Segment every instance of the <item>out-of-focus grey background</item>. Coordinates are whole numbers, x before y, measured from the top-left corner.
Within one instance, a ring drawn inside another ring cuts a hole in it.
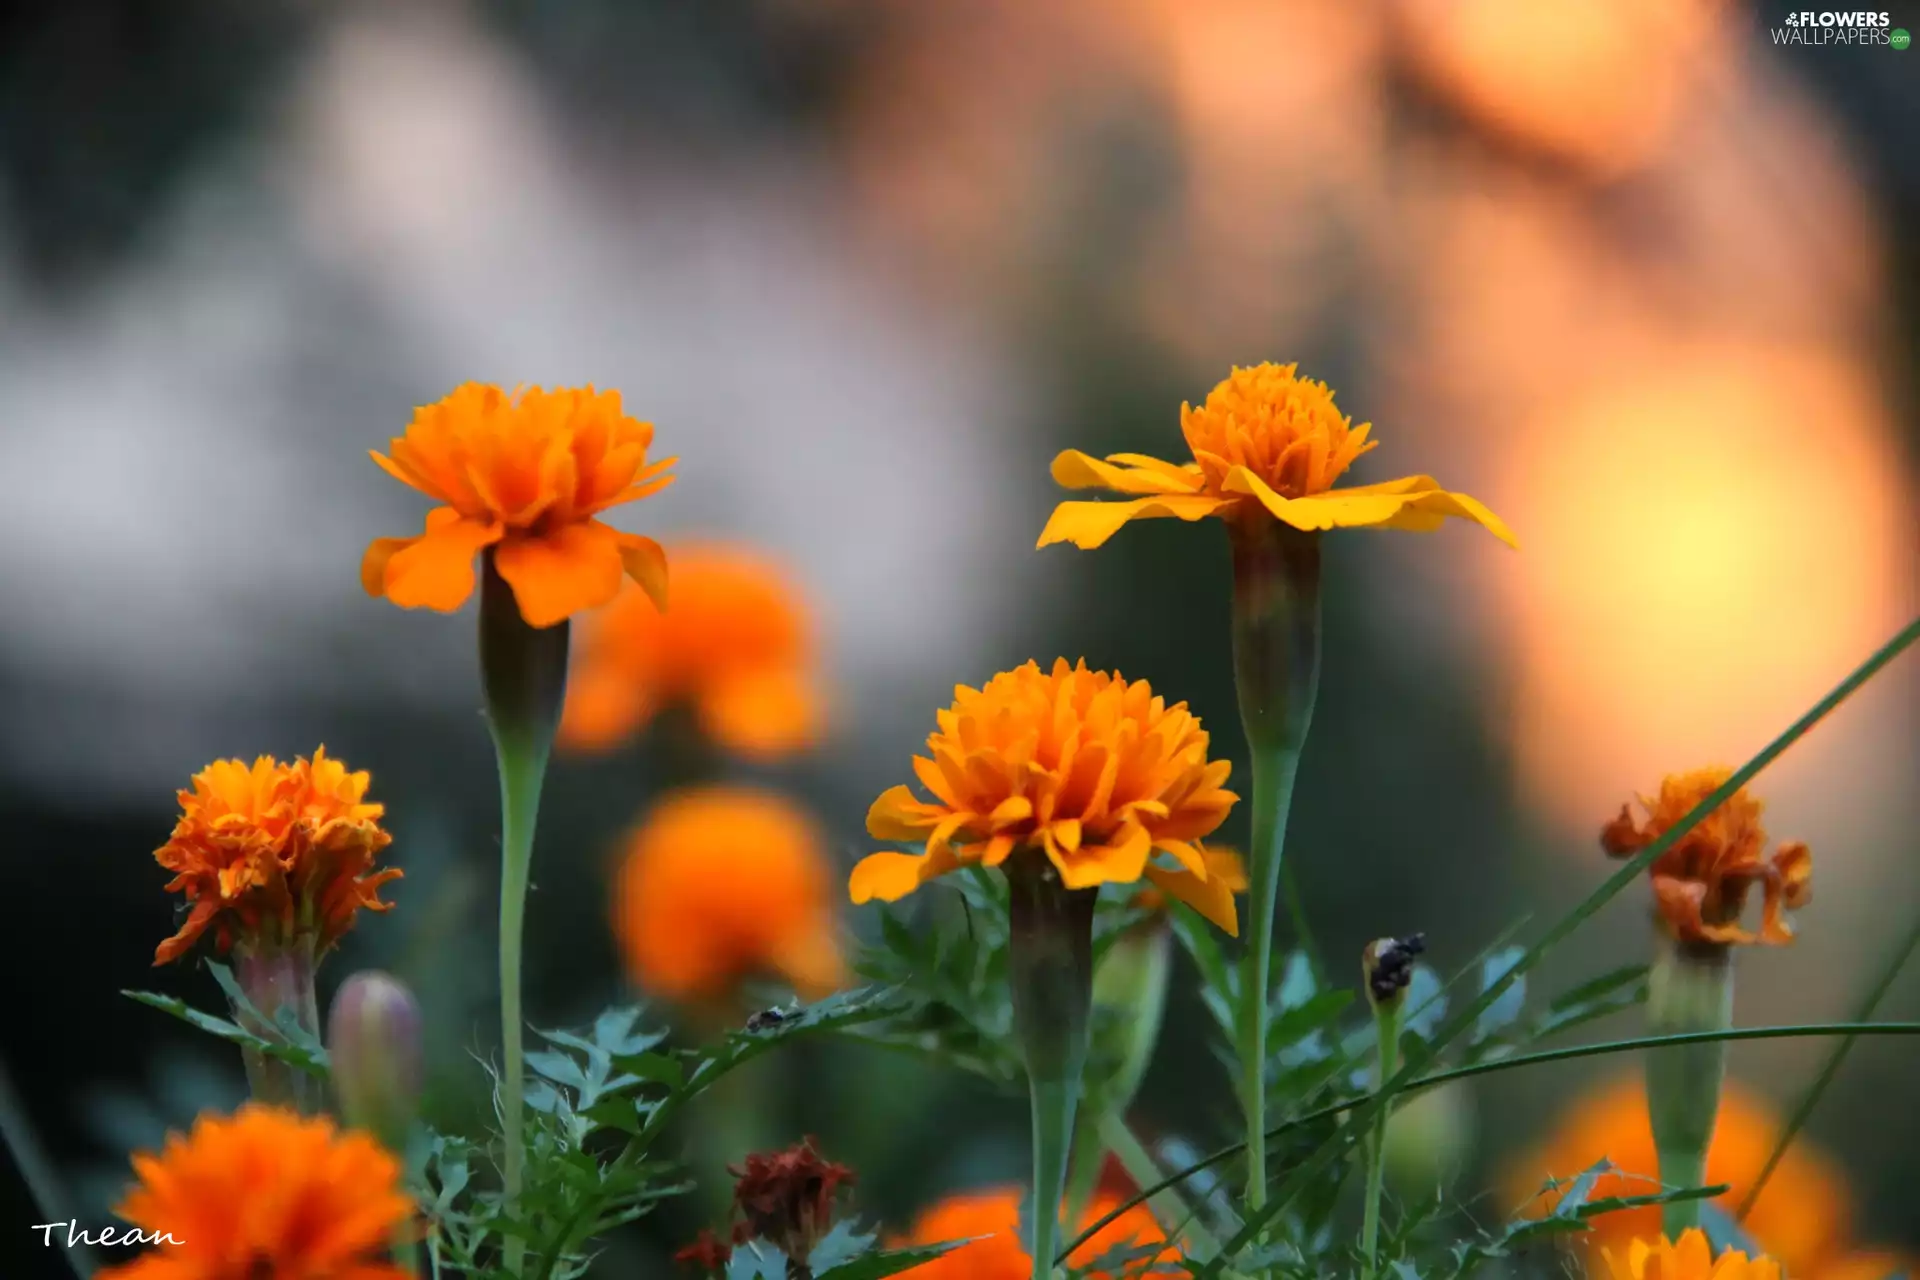
[[[373,772],[408,878],[329,966],[323,988],[362,963],[411,972],[435,1006],[437,1070],[455,1076],[495,1042],[489,972],[496,814],[467,613],[451,620],[365,598],[354,571],[368,539],[417,530],[423,504],[365,457],[461,380],[615,385],[681,462],[675,488],[615,517],[625,528],[756,541],[787,559],[819,615],[836,695],[831,740],[797,763],[755,773],[812,804],[851,866],[870,798],[898,780],[954,683],[1064,652],[1190,698],[1225,752],[1240,750],[1228,664],[1226,551],[1217,527],[1135,525],[1097,554],[1031,547],[1056,495],[1046,465],[1058,448],[1178,454],[1177,411],[1238,363],[1299,360],[1381,439],[1356,480],[1427,471],[1491,504],[1520,535],[1518,555],[1475,530],[1331,538],[1325,686],[1296,804],[1292,853],[1328,954],[1422,927],[1444,967],[1524,915],[1542,924],[1605,876],[1596,825],[1667,770],[1747,757],[1916,610],[1919,51],[1779,44],[1785,10],[1681,0],[1054,0],[353,3],[145,0],[11,7],[0,21],[0,836],[4,852],[5,1070],[53,1159],[101,1222],[133,1146],[243,1089],[223,1048],[114,994],[150,984],[216,1004],[205,975],[147,968],[172,916],[150,853],[171,827],[174,789],[214,756],[329,751]],[[1920,673],[1908,657],[1764,775],[1774,833],[1813,845],[1818,893],[1794,949],[1741,957],[1744,1021],[1838,1018],[1918,908]],[[865,1174],[863,1210],[895,1224],[941,1192],[1023,1172],[1024,1107],[904,1064],[839,1050],[792,1057],[770,1079],[772,1138],[810,1133]],[[605,923],[606,853],[658,773],[647,751],[555,766],[529,922],[533,1020],[576,1020],[623,992]],[[1864,1239],[1918,1244],[1907,1189],[1920,1174],[1910,1047],[1863,1044],[1810,1131],[1849,1173]],[[1231,1111],[1190,1002],[1180,998],[1139,1113],[1145,1126],[1200,1134]],[[1474,1179],[1558,1112],[1592,1074],[1571,1067],[1504,1077],[1476,1127]],[[1644,948],[1644,901],[1633,893],[1577,938],[1548,983],[1628,962]],[[58,1275],[12,1172],[0,1184],[6,1275]],[[1739,1047],[1734,1073],[1783,1101],[1809,1076],[1819,1045]],[[620,1245],[615,1262],[657,1261],[699,1218],[685,1206]],[[1884,1013],[1920,1013],[1920,978],[1908,975]]]

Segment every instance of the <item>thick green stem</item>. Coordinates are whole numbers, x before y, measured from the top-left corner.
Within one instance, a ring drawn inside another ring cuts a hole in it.
[[[1378,1110],[1369,1151],[1361,1245],[1363,1280],[1372,1280],[1377,1273],[1380,1214],[1383,1191],[1387,1130],[1391,1107],[1391,1097],[1382,1100]],[[1378,1066],[1375,1088],[1379,1091],[1398,1069],[1398,1047],[1401,1007],[1402,1000],[1376,1003],[1374,1007],[1375,1023],[1378,1046]]]
[[[508,584],[499,576],[490,550],[485,557],[480,622],[480,654],[490,727],[496,751],[502,804],[502,862],[499,940],[503,1064],[501,1106],[504,1133],[503,1178],[506,1197],[516,1198],[522,1190],[524,1151],[524,1055],[521,992],[523,923],[540,794],[564,693],[569,624],[536,630],[523,620]],[[506,1270],[518,1276],[524,1257],[524,1241],[514,1236],[505,1245]]]
[[[1233,648],[1238,701],[1251,755],[1253,817],[1246,967],[1242,972],[1243,1007],[1239,1026],[1242,1100],[1247,1132],[1247,1204],[1251,1211],[1263,1206],[1266,1191],[1265,1124],[1267,1034],[1274,923],[1282,876],[1284,842],[1294,783],[1316,698],[1320,655],[1320,550],[1318,538],[1270,519],[1230,525],[1234,567]]]
[[[235,1019],[243,1028],[265,1039],[280,1041],[286,1037],[275,1021],[283,1010],[291,1012],[298,1026],[317,1039],[319,1032],[315,978],[316,960],[312,937],[302,934],[285,943],[252,941],[235,948],[235,979],[254,1009],[234,1008]],[[261,1102],[290,1107],[304,1114],[315,1114],[320,1108],[319,1084],[303,1070],[252,1049],[242,1050],[251,1096]],[[266,1020],[263,1024],[254,1017],[255,1011]]]
[[[1023,850],[1005,865],[1009,889],[1009,984],[1015,1024],[1028,1072],[1032,1114],[1033,1178],[1031,1254],[1034,1280],[1049,1280],[1059,1239],[1059,1218],[1075,1124],[1075,1114],[1087,1052],[1092,991],[1092,929],[1096,890],[1067,890],[1052,865],[1036,850]]]
[[[1653,1049],[1645,1055],[1649,1112],[1662,1182],[1671,1189],[1704,1186],[1707,1158],[1716,1123],[1725,1070],[1726,1042],[1713,1041]],[[1648,1030],[1654,1035],[1723,1031],[1732,1027],[1733,973],[1730,947],[1684,943],[1665,938],[1662,951],[1649,971]],[[1670,1238],[1701,1224],[1703,1200],[1690,1200],[1664,1205],[1664,1229]]]

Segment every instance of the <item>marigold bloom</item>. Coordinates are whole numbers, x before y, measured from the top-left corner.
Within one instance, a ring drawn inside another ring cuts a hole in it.
[[[823,837],[805,810],[777,794],[735,786],[713,786],[678,793],[663,800],[631,836],[615,894],[615,931],[636,983],[669,999],[714,1000],[724,998],[741,980],[761,972],[777,973],[806,998],[820,998],[840,986],[845,976],[831,903],[832,883]]]
[[[392,840],[379,824],[385,806],[364,801],[371,775],[352,771],[320,749],[287,765],[262,755],[250,766],[238,759],[218,760],[194,776],[192,789],[177,792],[182,812],[168,843],[154,852],[157,863],[176,874],[166,890],[183,893],[191,908],[178,933],[158,946],[155,964],[176,960],[211,927],[223,953],[241,938],[276,944],[307,933],[322,953],[351,927],[360,908],[383,912],[392,905],[379,899],[379,886],[402,875],[399,869],[372,870],[375,858]]]
[[[1115,454],[1101,461],[1073,449],[1056,456],[1051,471],[1056,483],[1071,489],[1101,488],[1138,497],[1126,502],[1065,502],[1058,505],[1036,545],[1067,541],[1086,550],[1100,546],[1129,520],[1170,517],[1193,521],[1212,515],[1242,521],[1272,518],[1304,531],[1363,526],[1429,531],[1451,516],[1475,521],[1510,545],[1518,545],[1505,524],[1475,498],[1442,490],[1432,477],[1418,476],[1335,490],[1334,483],[1360,455],[1374,448],[1369,423],[1356,427],[1335,406],[1333,392],[1324,383],[1296,376],[1296,365],[1265,364],[1232,370],[1198,409],[1183,403],[1181,427],[1194,461],[1177,464],[1138,454]]]
[[[799,590],[778,567],[745,547],[699,545],[673,547],[673,608],[663,611],[641,591],[625,590],[603,611],[595,615],[581,639],[559,731],[561,746],[604,751],[639,730],[662,707],[679,702],[691,707],[703,731],[719,745],[750,757],[768,758],[809,746],[818,738],[824,713],[814,645],[813,623]]]
[[[732,1250],[730,1244],[718,1238],[711,1228],[702,1228],[693,1242],[675,1253],[674,1261],[705,1274],[725,1271],[731,1260]]]
[[[1662,1235],[1653,1241],[1635,1240],[1621,1254],[1606,1250],[1605,1257],[1613,1280],[1781,1280],[1781,1264],[1765,1256],[1750,1257],[1738,1250],[1727,1250],[1715,1259],[1704,1231],[1695,1228],[1684,1231],[1676,1242]]]
[[[1507,1204],[1526,1203],[1526,1213],[1548,1213],[1560,1194],[1540,1190],[1549,1178],[1567,1182],[1605,1157],[1623,1172],[1601,1176],[1592,1189],[1592,1198],[1644,1195],[1658,1189],[1658,1163],[1642,1081],[1629,1076],[1582,1098],[1540,1147],[1510,1165],[1503,1183]],[[1844,1176],[1802,1138],[1789,1147],[1743,1223],[1754,1241],[1793,1275],[1812,1275],[1835,1254],[1849,1231],[1850,1205]],[[1779,1118],[1763,1099],[1727,1081],[1706,1163],[1705,1183],[1729,1185],[1729,1192],[1713,1202],[1731,1215],[1744,1200],[1781,1133]],[[1618,1253],[1634,1240],[1656,1240],[1662,1232],[1659,1208],[1634,1208],[1597,1215],[1585,1238],[1594,1260],[1608,1247]]]
[[[302,1118],[287,1110],[247,1104],[231,1117],[201,1115],[188,1135],[170,1134],[160,1154],[137,1154],[132,1163],[138,1182],[115,1213],[150,1234],[164,1233],[173,1239],[135,1261],[100,1272],[100,1280],[236,1280],[264,1276],[276,1280],[407,1280],[408,1273],[386,1258],[395,1233],[413,1211],[413,1203],[400,1187],[401,1163],[362,1132],[340,1132],[327,1118]]]
[[[734,1204],[748,1238],[758,1237],[775,1244],[791,1259],[805,1260],[833,1226],[835,1197],[841,1187],[850,1186],[857,1180],[853,1169],[823,1159],[810,1136],[797,1145],[781,1152],[749,1154],[742,1169],[728,1168],[736,1179]]]
[[[594,517],[608,508],[650,495],[670,484],[673,458],[646,465],[654,428],[624,414],[617,390],[524,388],[511,395],[495,386],[468,382],[435,404],[419,407],[405,434],[390,441],[390,455],[370,455],[387,473],[444,504],[428,513],[422,536],[376,539],[364,556],[361,573],[364,590],[400,605],[449,612],[463,604],[475,588],[474,557],[489,546],[527,624],[544,628],[614,599],[625,571],[664,607],[667,581],[666,556],[656,541],[614,529]]]
[[[878,839],[926,843],[925,856],[886,851],[868,856],[853,871],[849,887],[853,901],[896,901],[927,881],[971,862],[996,868],[1019,847],[1042,849],[1070,891],[1146,879],[1232,933],[1238,930],[1231,883],[1215,874],[1199,841],[1217,829],[1238,796],[1222,788],[1231,764],[1207,759],[1209,736],[1183,702],[1169,707],[1147,684],[1059,660],[1046,674],[1033,662],[995,676],[981,690],[961,685],[928,741],[930,757],[914,757],[914,771],[935,801],[921,802],[904,784],[887,790],[870,808],[867,831]],[[1171,856],[1177,868],[1154,863],[1155,851]]]
[[[1784,842],[1768,857],[1766,831],[1760,821],[1764,805],[1742,787],[1658,858],[1650,869],[1657,909],[1675,936],[1688,942],[1786,944],[1794,937],[1782,915],[1782,908],[1797,909],[1811,900],[1811,853],[1803,842]],[[1601,847],[1613,857],[1630,857],[1651,844],[1730,778],[1731,769],[1715,766],[1665,777],[1657,797],[1639,799],[1648,816],[1644,824],[1636,821],[1628,804],[1601,831]],[[1740,920],[1749,889],[1757,882],[1764,887],[1762,927],[1757,935],[1742,927]]]
[[[917,1280],[1031,1280],[1032,1262],[1021,1241],[1019,1219],[1022,1191],[1009,1187],[956,1195],[944,1199],[921,1214],[903,1244],[930,1244],[966,1238],[973,1242],[898,1274]],[[1069,1264],[1082,1268],[1118,1247],[1159,1243],[1166,1238],[1150,1211],[1142,1204],[1127,1211],[1069,1256]],[[1116,1191],[1103,1189],[1094,1196],[1074,1234],[1116,1209],[1124,1200]],[[1178,1259],[1177,1251],[1169,1246],[1153,1261],[1171,1263]],[[1088,1280],[1120,1280],[1102,1271],[1091,1271]]]

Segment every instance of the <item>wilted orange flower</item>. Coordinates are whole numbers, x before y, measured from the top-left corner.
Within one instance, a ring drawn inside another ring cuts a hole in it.
[[[388,910],[377,889],[403,874],[397,869],[372,870],[375,858],[392,840],[379,824],[385,806],[363,802],[371,777],[366,771],[350,772],[322,748],[287,765],[262,755],[250,766],[238,759],[216,761],[194,776],[192,789],[177,792],[182,813],[168,843],[154,852],[160,865],[176,873],[166,890],[183,892],[191,908],[178,933],[158,946],[155,964],[175,960],[212,927],[222,953],[240,938],[273,944],[307,934],[323,952],[351,927],[358,909]]]
[[[668,570],[663,550],[653,540],[616,530],[593,517],[611,507],[647,496],[670,484],[673,458],[646,465],[654,428],[624,414],[617,390],[524,388],[511,395],[495,386],[468,382],[437,403],[419,407],[405,434],[390,441],[390,456],[371,455],[387,473],[446,505],[428,512],[423,536],[375,539],[363,559],[361,574],[365,591],[404,606],[452,611],[466,601],[475,586],[474,556],[495,546],[495,562],[529,626],[546,627],[614,599],[625,571],[664,607]]]
[[[1560,1193],[1541,1191],[1548,1178],[1569,1181],[1605,1157],[1623,1172],[1601,1176],[1592,1189],[1592,1198],[1645,1195],[1658,1189],[1658,1163],[1642,1080],[1629,1076],[1581,1099],[1542,1146],[1509,1166],[1504,1182],[1508,1203],[1526,1203],[1529,1213],[1550,1212]],[[1789,1147],[1743,1223],[1752,1239],[1794,1276],[1815,1274],[1820,1264],[1834,1256],[1849,1231],[1849,1200],[1844,1177],[1802,1139]],[[1775,1144],[1782,1126],[1765,1101],[1730,1081],[1725,1086],[1706,1165],[1705,1183],[1729,1185],[1729,1192],[1713,1202],[1730,1215],[1742,1204]],[[1661,1233],[1661,1209],[1649,1206],[1596,1215],[1586,1239],[1593,1259],[1606,1247],[1618,1252],[1635,1240],[1655,1240]]]
[[[1794,937],[1782,915],[1782,908],[1799,908],[1811,900],[1811,852],[1803,842],[1784,842],[1768,857],[1767,834],[1760,820],[1764,805],[1742,787],[1659,857],[1650,869],[1656,906],[1675,936],[1690,942],[1786,944]],[[1601,845],[1612,857],[1629,857],[1650,845],[1730,778],[1732,770],[1716,766],[1665,777],[1657,797],[1640,799],[1649,816],[1643,826],[1635,820],[1628,804],[1601,830]],[[1740,919],[1750,887],[1757,882],[1764,886],[1762,926],[1758,936],[1742,927]]]
[[[1207,759],[1209,736],[1183,702],[1170,707],[1147,684],[1060,660],[1045,674],[1034,661],[994,677],[981,690],[959,685],[952,708],[938,713],[938,730],[927,739],[931,758],[914,757],[914,771],[935,800],[923,803],[904,784],[887,790],[870,808],[867,831],[878,839],[926,843],[925,856],[886,851],[866,857],[851,873],[852,901],[896,901],[925,882],[969,863],[998,867],[1019,847],[1042,849],[1069,890],[1147,879],[1230,932],[1238,932],[1231,886],[1215,875],[1198,841],[1218,828],[1238,796],[1222,788],[1231,764]],[[1169,855],[1178,868],[1155,864],[1155,851]]]
[[[898,1274],[917,1280],[1029,1280],[1032,1272],[1031,1260],[1022,1243],[1019,1222],[1022,1194],[1017,1188],[999,1188],[947,1197],[921,1214],[903,1244],[930,1244],[966,1238],[974,1242]],[[1166,1238],[1148,1208],[1139,1204],[1102,1229],[1068,1259],[1071,1265],[1084,1267],[1114,1249],[1128,1245],[1152,1245]],[[1118,1193],[1104,1189],[1094,1196],[1074,1234],[1113,1211],[1124,1201]],[[1169,1246],[1154,1261],[1176,1262],[1178,1252]],[[1090,1271],[1088,1280],[1119,1280],[1103,1271]]]
[[[708,545],[673,548],[673,605],[664,611],[641,591],[626,590],[590,622],[572,673],[558,739],[562,745],[585,750],[607,749],[641,728],[661,707],[678,701],[691,707],[703,731],[720,745],[749,756],[769,757],[809,746],[819,736],[823,712],[810,615],[798,590],[779,568],[748,548]]]
[[[809,1136],[796,1146],[782,1151],[748,1154],[743,1168],[728,1168],[736,1179],[734,1202],[746,1238],[758,1237],[774,1244],[791,1259],[805,1260],[834,1224],[835,1198],[841,1187],[850,1186],[857,1180],[853,1169],[824,1159]]]
[[[1651,1242],[1637,1239],[1617,1255],[1609,1249],[1604,1255],[1613,1280],[1781,1280],[1781,1264],[1765,1256],[1750,1257],[1739,1250],[1725,1250],[1716,1260],[1704,1232],[1697,1228],[1685,1230],[1676,1243],[1661,1235]]]
[[[743,979],[764,971],[780,975],[807,999],[822,997],[837,988],[845,977],[832,909],[829,861],[818,828],[803,809],[777,794],[735,786],[712,786],[675,794],[662,801],[632,835],[620,872],[615,897],[615,929],[630,972],[638,984],[667,998],[708,1001],[725,997]]]
[[[133,1165],[138,1182],[115,1212],[150,1236],[161,1233],[173,1239],[132,1262],[100,1272],[100,1280],[405,1280],[409,1274],[386,1257],[396,1231],[412,1212],[413,1203],[400,1187],[401,1163],[361,1132],[339,1132],[328,1118],[303,1118],[283,1109],[247,1104],[231,1117],[201,1115],[188,1135],[170,1134],[162,1153],[135,1155]]]
[[[1178,465],[1140,454],[1115,454],[1103,462],[1073,449],[1059,454],[1051,467],[1054,480],[1067,489],[1101,488],[1138,497],[1126,502],[1063,502],[1057,507],[1036,545],[1067,541],[1086,549],[1100,546],[1129,520],[1174,517],[1191,522],[1214,514],[1233,520],[1276,519],[1305,532],[1365,525],[1423,531],[1436,529],[1448,515],[1475,521],[1512,546],[1518,544],[1503,522],[1475,498],[1442,490],[1430,476],[1418,476],[1335,490],[1334,483],[1360,455],[1374,448],[1369,423],[1355,427],[1334,405],[1334,394],[1324,383],[1297,377],[1295,364],[1235,368],[1198,409],[1183,404],[1181,426],[1194,461]]]

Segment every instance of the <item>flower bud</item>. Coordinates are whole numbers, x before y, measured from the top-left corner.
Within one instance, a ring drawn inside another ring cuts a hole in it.
[[[1474,1138],[1472,1099],[1459,1083],[1419,1091],[1402,1097],[1387,1123],[1384,1148],[1385,1176],[1398,1193],[1409,1199],[1427,1196],[1452,1184],[1469,1159]]]
[[[417,1112],[421,1085],[421,1013],[415,997],[403,983],[382,971],[363,971],[350,976],[337,991],[330,1011],[327,1044],[339,1104],[346,1123],[372,1133],[393,1150],[402,1150]]]
[[[1093,1007],[1112,1015],[1097,1022],[1095,1030],[1101,1040],[1099,1058],[1111,1066],[1112,1075],[1094,1084],[1106,1110],[1124,1113],[1136,1094],[1156,1048],[1162,1027],[1171,962],[1172,938],[1163,915],[1130,928],[1114,940],[1094,970],[1092,993]]]
[[[1369,999],[1375,1007],[1397,1007],[1402,1001],[1412,978],[1414,961],[1425,949],[1424,933],[1416,933],[1403,938],[1381,938],[1369,943],[1363,954],[1363,971],[1367,984]]]

